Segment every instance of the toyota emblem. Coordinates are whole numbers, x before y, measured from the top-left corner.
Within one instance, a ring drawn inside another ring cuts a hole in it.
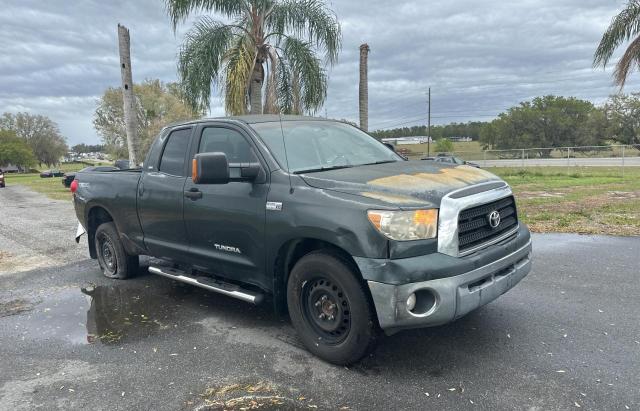
[[[501,220],[501,218],[500,214],[496,209],[489,214],[487,215],[487,219],[490,226],[493,229],[497,228],[500,224]]]

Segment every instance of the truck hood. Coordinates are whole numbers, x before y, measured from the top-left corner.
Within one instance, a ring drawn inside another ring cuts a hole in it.
[[[484,170],[464,165],[458,166],[443,165],[424,161],[400,161],[386,164],[369,165],[305,174],[300,174],[307,184],[313,187],[358,195],[378,200],[391,206],[406,207],[422,206],[427,207],[438,207],[443,196],[454,190],[481,183],[493,181],[502,182],[500,178]]]

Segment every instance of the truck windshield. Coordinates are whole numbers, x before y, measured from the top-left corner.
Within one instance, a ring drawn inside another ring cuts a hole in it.
[[[307,121],[290,121],[255,123],[251,125],[271,151],[282,168],[293,173],[313,172],[372,164],[401,161],[403,159],[377,140],[355,127],[343,123],[320,120],[309,120]],[[285,158],[285,146],[287,155]]]

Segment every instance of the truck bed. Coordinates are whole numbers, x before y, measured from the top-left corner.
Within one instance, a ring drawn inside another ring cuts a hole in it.
[[[137,192],[142,173],[141,169],[129,169],[125,170],[80,172],[75,176],[79,184],[77,194],[74,198],[76,213],[79,221],[89,222],[91,210],[95,207],[100,207],[104,209],[113,217],[120,232],[125,233],[129,239],[138,246],[144,248],[143,237],[137,210]],[[92,212],[97,212],[97,209]]]

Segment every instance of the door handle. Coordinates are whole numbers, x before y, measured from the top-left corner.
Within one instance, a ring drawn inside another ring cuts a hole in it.
[[[188,191],[184,191],[184,196],[193,200],[201,199],[203,197],[203,193],[199,190],[196,188],[192,188]]]

